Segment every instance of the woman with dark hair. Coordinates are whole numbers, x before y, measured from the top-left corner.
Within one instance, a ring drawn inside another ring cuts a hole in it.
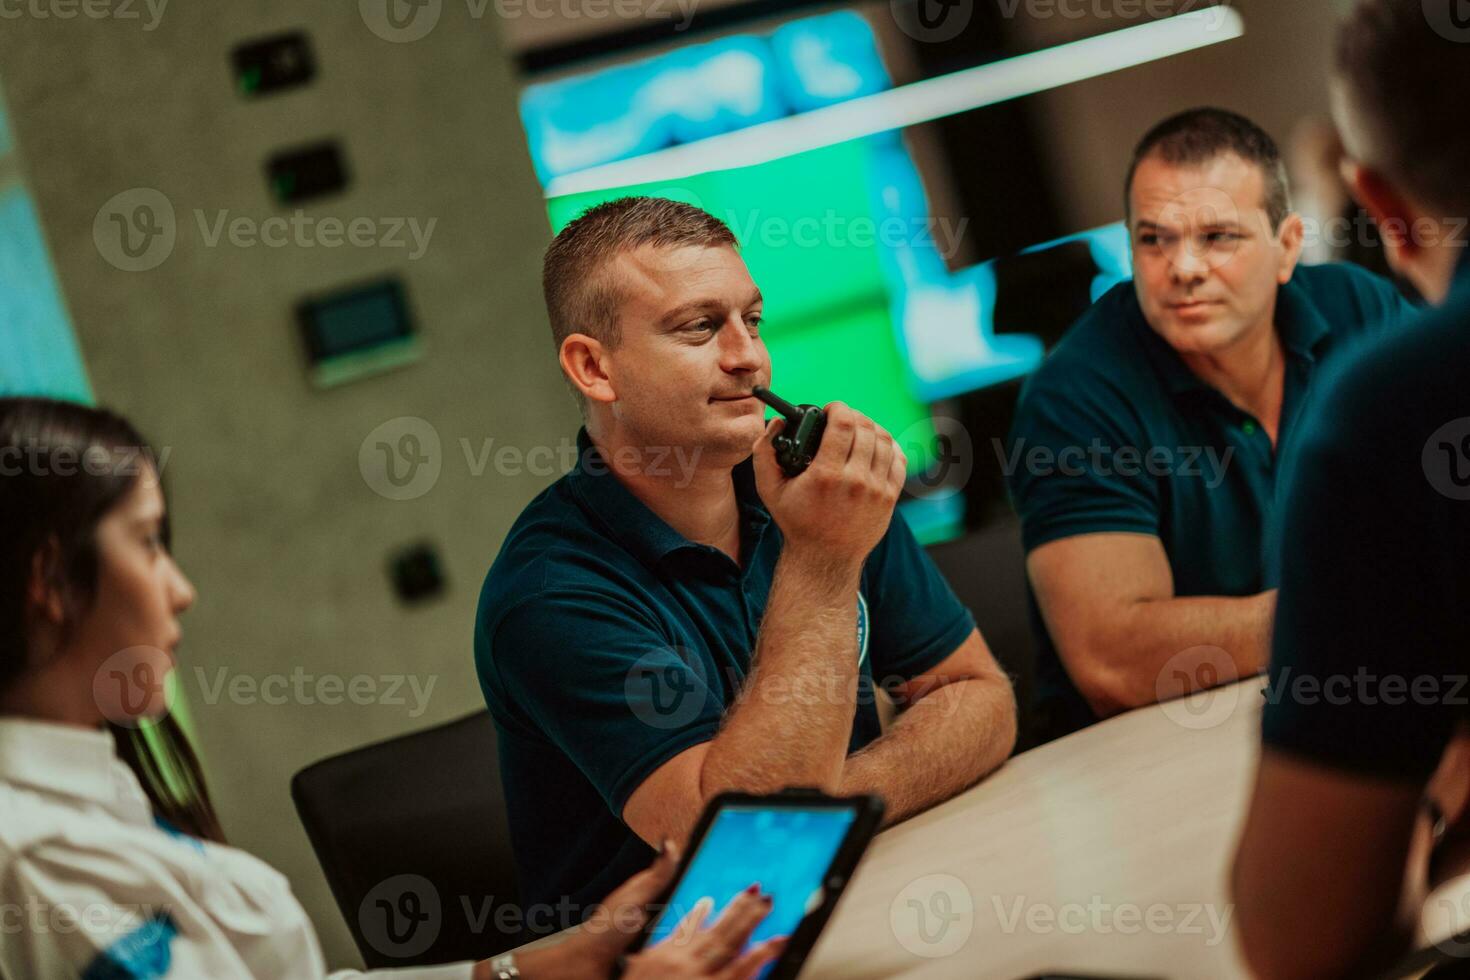
[[[166,684],[181,635],[177,619],[195,600],[194,589],[170,554],[170,531],[158,460],[135,428],[114,413],[51,400],[0,398],[0,916],[0,977],[323,977],[326,972],[316,935],[284,877],[257,859],[227,845],[189,741],[168,711]],[[390,972],[394,977],[607,977],[676,867],[675,847],[668,842],[654,865],[618,888],[579,930],[559,944],[506,959]],[[627,958],[627,977],[752,978],[781,950],[780,940],[743,950],[770,901],[744,892],[709,927],[702,927],[704,908],[690,914],[674,939]]]

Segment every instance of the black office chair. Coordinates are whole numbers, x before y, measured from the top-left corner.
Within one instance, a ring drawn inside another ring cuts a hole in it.
[[[1024,555],[1018,521],[1012,516],[999,519],[956,540],[928,547],[929,554],[960,600],[974,613],[978,626],[1000,665],[1011,675],[1016,691],[1021,736],[1016,751],[1023,751],[1033,745],[1029,712],[1034,682],[1035,640],[1030,621]]]
[[[522,938],[517,884],[501,786],[495,729],[489,713],[482,711],[462,719],[334,756],[303,769],[292,779],[292,796],[335,898],[368,968],[415,966],[485,958],[520,944]]]

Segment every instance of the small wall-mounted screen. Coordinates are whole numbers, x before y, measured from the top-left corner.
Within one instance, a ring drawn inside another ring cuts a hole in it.
[[[280,205],[294,204],[339,193],[345,190],[349,181],[348,170],[338,143],[328,141],[279,153],[269,158],[266,168],[270,191]]]
[[[239,92],[245,97],[255,97],[306,85],[315,77],[316,67],[311,47],[306,35],[298,31],[242,43],[233,49],[231,56]]]
[[[303,301],[298,308],[298,317],[314,381],[321,385],[331,385],[402,365],[416,358],[418,354],[415,332],[401,282],[395,278],[357,286]]]

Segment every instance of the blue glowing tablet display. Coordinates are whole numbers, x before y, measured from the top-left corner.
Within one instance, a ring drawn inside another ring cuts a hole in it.
[[[668,904],[650,931],[649,946],[667,938],[701,898],[712,898],[715,910],[705,919],[706,925],[716,920],[733,898],[754,882],[774,898],[772,911],[758,926],[751,937],[751,945],[775,936],[790,936],[820,898],[819,889],[856,815],[852,809],[765,808],[744,806],[724,807],[714,819]]]

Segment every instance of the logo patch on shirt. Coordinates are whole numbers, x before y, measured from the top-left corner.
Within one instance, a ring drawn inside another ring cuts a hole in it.
[[[155,980],[168,974],[172,961],[171,943],[177,934],[177,927],[170,915],[162,913],[147,920],[139,927],[97,954],[82,975],[84,980]]]
[[[860,590],[858,595],[857,626],[858,664],[860,668],[867,658],[868,652],[869,614],[866,600]]]

